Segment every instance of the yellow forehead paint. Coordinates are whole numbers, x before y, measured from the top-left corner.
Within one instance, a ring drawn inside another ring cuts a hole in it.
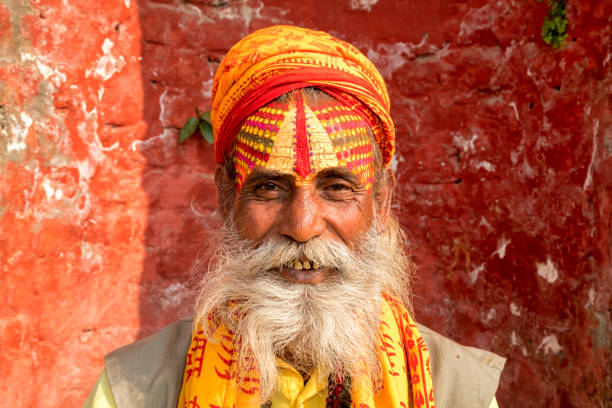
[[[374,170],[374,154],[366,122],[359,114],[335,100],[330,100],[313,107],[308,106],[302,98],[301,93],[297,91],[294,106],[287,103],[273,102],[259,109],[245,120],[236,138],[232,158],[236,172],[236,184],[239,190],[255,166],[276,170],[282,173],[295,175],[296,185],[305,185],[311,183],[318,172],[325,169],[336,167],[345,167],[357,176],[367,190],[372,186]]]

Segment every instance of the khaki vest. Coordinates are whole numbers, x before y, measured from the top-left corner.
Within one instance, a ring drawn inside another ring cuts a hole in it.
[[[191,340],[192,326],[192,319],[183,319],[169,325],[153,335],[116,350],[105,357],[106,372],[117,408],[176,408],[182,380],[187,351]],[[434,393],[437,408],[459,408],[488,407],[495,394],[505,359],[487,351],[461,345],[434,332],[426,327],[419,325],[419,329],[429,349],[432,366]]]

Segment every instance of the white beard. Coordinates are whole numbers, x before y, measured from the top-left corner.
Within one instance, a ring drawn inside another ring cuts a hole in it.
[[[402,247],[399,242],[401,232],[394,222],[397,231],[380,233],[373,227],[360,241],[360,248],[352,251],[342,243],[315,238],[302,244],[289,240],[269,240],[254,249],[251,242],[241,239],[232,228],[223,228],[220,247],[214,253],[212,266],[203,277],[196,307],[196,319],[206,328],[205,320],[212,311],[239,339],[237,366],[238,379],[249,374],[245,356],[251,356],[259,373],[262,402],[268,400],[276,385],[277,374],[276,357],[282,358],[300,372],[305,373],[317,366],[322,376],[333,378],[343,378],[358,372],[367,374],[375,382],[381,377],[377,349],[383,291],[408,301],[410,270]],[[278,274],[279,266],[303,256],[333,271],[323,282],[316,284],[292,283]],[[240,309],[240,319],[233,318],[227,306],[233,300],[237,301]]]

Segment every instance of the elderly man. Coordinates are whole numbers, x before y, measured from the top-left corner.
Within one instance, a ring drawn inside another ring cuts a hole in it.
[[[214,81],[212,117],[218,166],[216,173],[220,208],[225,221],[212,262],[203,279],[193,319],[182,320],[145,339],[111,353],[105,360],[105,368],[85,405],[97,407],[276,407],[496,407],[494,396],[504,360],[490,353],[459,345],[414,322],[410,305],[410,278],[414,268],[404,253],[404,236],[390,207],[395,180],[389,165],[395,146],[394,126],[389,114],[389,100],[383,79],[373,65],[356,48],[325,33],[287,26],[274,26],[250,34],[232,48],[219,67]]]

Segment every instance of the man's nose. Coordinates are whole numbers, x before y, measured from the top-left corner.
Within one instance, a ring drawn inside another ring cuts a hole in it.
[[[289,237],[298,242],[305,242],[311,239],[322,235],[326,227],[326,223],[323,217],[320,206],[320,197],[308,187],[299,187],[295,192],[286,205],[286,210],[284,214],[284,219],[282,219],[279,232],[283,235]]]

